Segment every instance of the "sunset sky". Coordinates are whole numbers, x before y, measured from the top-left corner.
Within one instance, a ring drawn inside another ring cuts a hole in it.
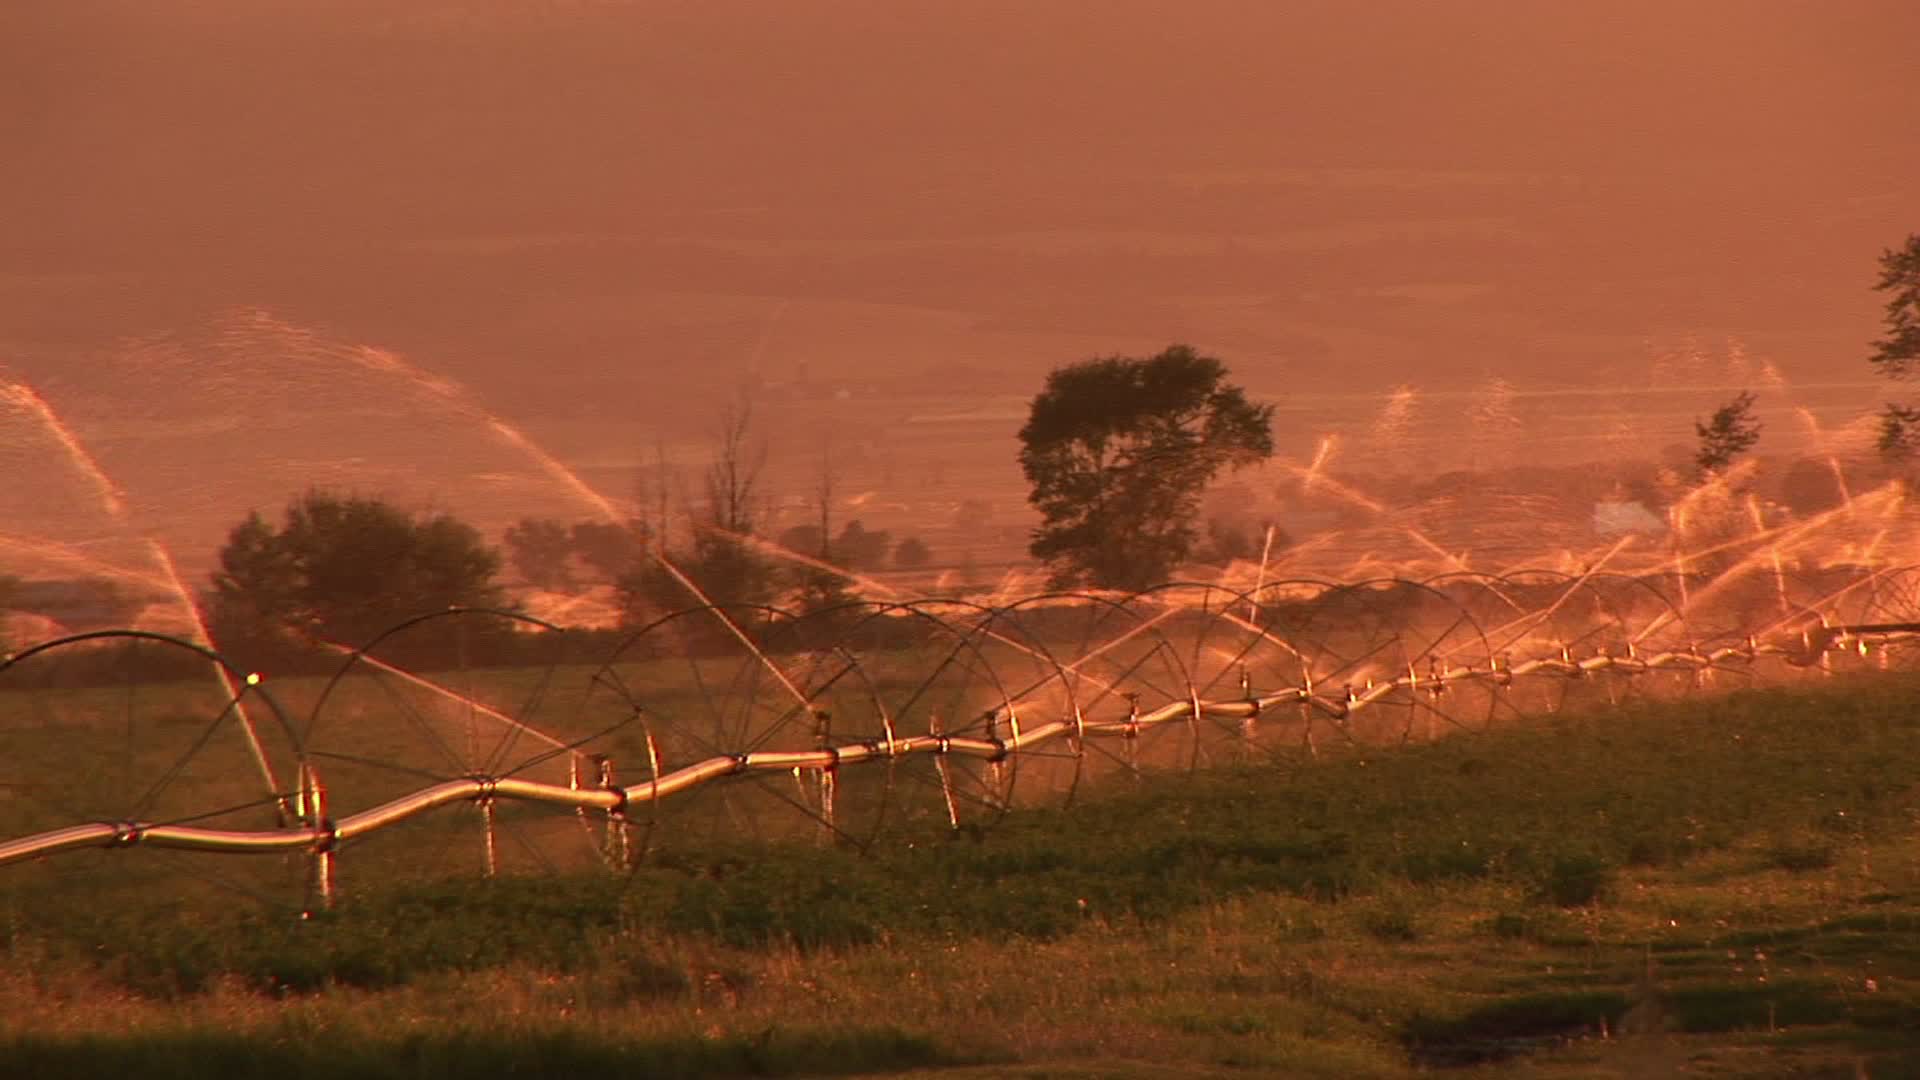
[[[799,0],[795,2],[68,0],[7,5],[1,16],[0,364],[38,386],[119,473],[168,455],[119,441],[128,429],[267,407],[231,368],[255,364],[263,386],[280,385],[272,343],[234,346],[233,321],[262,317],[329,343],[377,345],[470,389],[475,402],[548,438],[569,461],[610,467],[658,439],[693,441],[740,386],[786,388],[795,412],[858,423],[933,415],[985,417],[999,479],[1011,476],[1010,424],[1047,369],[1073,359],[1188,342],[1220,355],[1254,392],[1283,404],[1282,450],[1304,457],[1321,434],[1368,421],[1402,384],[1429,402],[1480,395],[1498,379],[1519,393],[1646,386],[1665,355],[1706,358],[1672,378],[1706,388],[1687,400],[1623,400],[1651,446],[1688,438],[1688,418],[1765,363],[1802,395],[1762,401],[1763,412],[1809,402],[1836,425],[1882,400],[1864,359],[1878,326],[1875,257],[1920,227],[1918,6],[1906,0],[1255,2]],[[129,341],[172,350],[131,383]],[[340,392],[387,393],[363,371],[328,375]],[[1569,458],[1598,452],[1591,439],[1553,451]]]
[[[932,310],[1037,335],[1030,351],[995,344],[973,359],[1030,372],[1063,360],[1045,335],[1215,344],[1245,368],[1337,358],[1344,372],[1386,382],[1495,367],[1520,377],[1569,378],[1620,342],[1667,334],[1746,335],[1798,372],[1851,371],[1873,329],[1872,257],[1914,228],[1920,205],[1919,75],[1906,52],[1920,33],[1920,7],[1898,0],[1838,2],[1042,2],[294,2],[74,2],[10,5],[0,24],[8,243],[0,246],[0,329],[18,351],[177,328],[229,305],[262,305],[347,337],[403,345],[440,368],[486,380],[493,366],[528,363],[543,340],[549,371],[673,365],[674,337],[620,315],[621,298],[675,292]],[[959,332],[927,346],[929,357],[973,353]],[[852,315],[841,331],[849,357],[866,357]]]

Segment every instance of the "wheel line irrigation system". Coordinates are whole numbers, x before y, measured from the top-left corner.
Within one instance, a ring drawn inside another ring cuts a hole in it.
[[[1432,738],[1623,697],[1698,693],[1727,678],[1741,685],[1889,665],[1920,635],[1919,570],[1822,569],[1785,586],[1676,603],[1662,579],[1543,571],[1349,583],[1282,580],[1245,593],[1210,585],[1169,585],[1135,595],[1051,594],[996,607],[951,600],[861,603],[800,616],[765,607],[704,606],[670,614],[620,638],[611,656],[576,668],[549,663],[531,687],[489,694],[485,666],[460,660],[490,646],[505,656],[566,629],[516,612],[456,608],[409,619],[358,648],[330,645],[340,662],[301,719],[281,704],[268,680],[191,641],[138,630],[105,630],[48,641],[0,659],[0,745],[26,746],[29,716],[101,711],[85,687],[110,685],[134,741],[134,694],[179,694],[166,679],[113,675],[120,656],[172,657],[170,672],[212,666],[219,707],[148,762],[126,749],[121,789],[143,792],[104,814],[47,774],[47,755],[0,753],[0,843],[0,884],[20,868],[90,850],[162,849],[295,858],[303,867],[305,910],[334,903],[341,857],[373,836],[458,803],[480,808],[486,874],[499,866],[496,806],[558,809],[601,861],[622,868],[645,858],[662,810],[710,791],[759,782],[763,807],[789,808],[805,834],[864,848],[889,815],[984,826],[1017,805],[1068,799],[1097,776],[1158,776],[1324,738],[1387,742]],[[191,803],[221,744],[245,747],[219,759],[226,787],[250,792],[243,823],[222,811],[158,813]],[[411,715],[427,758],[355,745],[380,707]],[[548,705],[557,678],[579,695]],[[463,727],[428,717],[444,705]],[[338,805],[349,787],[362,805]]]

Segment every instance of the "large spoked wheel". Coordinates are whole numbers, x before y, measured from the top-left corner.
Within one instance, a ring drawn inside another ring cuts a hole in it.
[[[527,781],[550,788],[599,787],[598,757],[634,738],[634,717],[615,711],[589,709],[583,691],[587,671],[577,639],[557,626],[513,611],[455,609],[408,619],[354,650],[338,645],[341,666],[314,691],[301,741],[324,788],[341,837],[337,847],[343,887],[414,880],[548,872],[590,865],[605,856],[599,823],[571,806],[489,793],[501,780]],[[414,808],[369,825],[364,814],[433,791],[465,792],[442,804]]]
[[[1261,704],[1262,700],[1297,689],[1304,681],[1303,661],[1288,642],[1267,633],[1258,601],[1253,595],[1204,583],[1170,584],[1139,595],[1131,603],[1149,614],[1160,637],[1174,650],[1197,712],[1197,760],[1204,765],[1266,756],[1288,740],[1297,739],[1298,701]],[[1276,583],[1266,595],[1318,595],[1326,588],[1318,583]]]
[[[1586,576],[1581,588],[1592,595],[1591,605],[1599,631],[1589,640],[1591,647],[1612,657],[1629,661],[1612,679],[1596,680],[1585,699],[1592,704],[1607,703],[1672,700],[1715,689],[1730,689],[1749,685],[1755,673],[1751,664],[1714,662],[1698,667],[1695,660],[1713,657],[1714,636],[1702,636],[1703,627],[1670,595],[1661,580],[1625,574],[1601,573]]]
[[[1592,632],[1593,622],[1583,595],[1580,603],[1570,602],[1569,588],[1577,579],[1556,571],[1523,571],[1504,575],[1458,572],[1429,579],[1424,584],[1449,596],[1473,617],[1487,638],[1491,663],[1510,672],[1514,662],[1546,658],[1567,658]],[[1495,695],[1494,722],[1525,721],[1563,710],[1577,675],[1546,673],[1515,679],[1495,677],[1502,691]]]
[[[239,841],[247,837],[296,831],[302,826],[301,756],[291,725],[259,678],[234,668],[212,651],[182,639],[138,631],[107,631],[58,639],[0,661],[0,847],[13,856],[0,865],[0,889],[30,915],[65,918],[84,911],[115,918],[127,912],[176,905],[258,905],[296,911],[307,899],[310,860],[300,847],[248,851]],[[167,850],[161,834],[168,826],[220,831],[232,840],[223,851]],[[68,851],[49,846],[49,834],[73,829],[92,835],[84,847]]]
[[[1420,583],[1393,578],[1334,587],[1311,597],[1258,594],[1263,632],[1278,640],[1300,659],[1306,684],[1343,735],[1361,742],[1400,742],[1486,728],[1495,712],[1499,687],[1492,680],[1449,678],[1453,668],[1490,668],[1492,656],[1484,634],[1469,612],[1445,593]]]
[[[1174,611],[1097,594],[1054,594],[1028,599],[1001,610],[998,620],[1011,629],[1002,638],[1016,638],[1057,660],[1057,670],[1034,673],[1047,683],[1017,691],[1018,701],[1042,700],[1075,728],[1068,750],[1079,755],[1074,774],[1075,791],[1086,785],[1100,786],[1116,779],[1136,780],[1147,772],[1187,772],[1198,764],[1200,752],[1199,730],[1193,711],[1193,688],[1177,647],[1161,630]],[[1061,786],[1055,781],[1044,788],[1058,795]]]
[[[1252,593],[1229,595],[1221,591],[1203,589],[1196,594],[1178,587],[1174,594],[1191,608],[1179,617],[1194,628],[1176,638],[1189,643],[1188,665],[1203,700],[1245,698],[1260,703],[1253,716],[1209,714],[1202,726],[1203,736],[1229,756],[1236,750],[1259,757],[1315,745],[1317,737],[1335,731],[1340,721],[1326,703],[1316,704],[1314,664],[1322,658],[1310,643],[1306,648],[1276,631],[1275,622],[1285,620],[1285,613],[1305,611],[1337,586],[1317,578],[1271,580]]]
[[[1909,628],[1920,624],[1920,568],[1908,566],[1876,570],[1856,569],[1844,579],[1832,571],[1802,582],[1808,605],[1778,636],[1790,638],[1798,636],[1810,650],[1797,660],[1808,661],[1801,671],[1824,672],[1859,671],[1905,671],[1920,665],[1920,631]],[[1824,628],[1867,627],[1844,643],[1821,634]]]
[[[888,815],[887,795],[847,781],[859,766],[835,767],[820,756],[841,745],[887,745],[887,715],[876,703],[867,673],[838,640],[862,616],[858,605],[800,620],[775,608],[740,605],[697,607],[664,616],[634,632],[591,679],[595,712],[625,712],[636,719],[636,740],[620,750],[621,774],[641,780],[627,783],[629,819],[649,824],[648,847],[660,858],[740,844],[801,841],[866,846]]]
[[[1620,583],[1591,574],[1577,575],[1551,571],[1517,571],[1506,575],[1452,574],[1426,583],[1455,597],[1484,629],[1495,662],[1506,675],[1496,702],[1498,719],[1530,720],[1575,709],[1616,702],[1646,690],[1651,683],[1676,678],[1691,680],[1692,672],[1649,671],[1633,664],[1639,652],[1632,623],[1619,612]],[[1592,660],[1618,657],[1625,667],[1593,667]]]
[[[1071,693],[1053,656],[1007,613],[961,601],[924,601],[872,607],[844,638],[848,651],[857,651],[894,739],[885,761],[842,772],[847,781],[885,787],[888,793],[888,836],[922,837],[942,829],[991,827],[1015,806],[1070,799],[1078,781],[1079,759]]]

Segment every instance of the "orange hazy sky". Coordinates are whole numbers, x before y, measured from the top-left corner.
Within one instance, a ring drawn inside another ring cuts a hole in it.
[[[1220,352],[1252,381],[1443,384],[1489,374],[1558,381],[1644,364],[1646,342],[1734,335],[1800,378],[1864,378],[1864,343],[1876,332],[1873,258],[1920,227],[1919,5],[1906,0],[1140,2],[852,0],[649,2],[298,0],[64,0],[1,12],[0,345],[28,372],[83,380],[85,351],[123,336],[188,328],[231,306],[259,306],[348,339],[390,344],[485,391],[564,412],[574,388],[620,379],[725,382],[747,369],[980,366],[1017,388],[1080,351],[1189,339]]]

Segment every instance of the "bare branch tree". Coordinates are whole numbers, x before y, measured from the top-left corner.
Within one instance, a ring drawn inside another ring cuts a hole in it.
[[[818,474],[815,492],[819,517],[820,547],[819,555],[822,560],[832,562],[831,539],[831,510],[838,479],[831,431],[823,435]]]
[[[715,453],[706,475],[707,514],[710,524],[723,531],[738,534],[752,534],[757,527],[760,508],[757,486],[766,461],[766,446],[752,437],[752,400],[743,393],[724,408],[716,435]]]
[[[651,469],[641,466],[636,469],[633,490],[635,514],[649,544],[662,551],[668,546],[671,512],[677,477],[666,458],[663,440],[656,438]]]

